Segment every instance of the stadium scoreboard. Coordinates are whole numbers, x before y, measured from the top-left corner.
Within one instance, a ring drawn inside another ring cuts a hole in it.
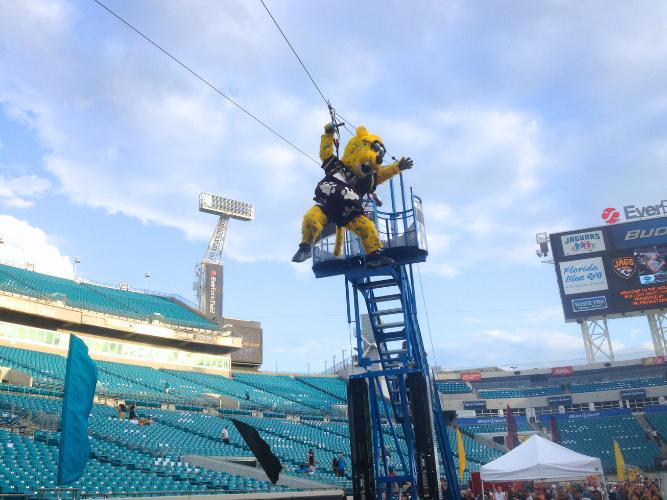
[[[667,308],[667,216],[580,230],[551,234],[550,239],[557,277],[566,321],[576,321],[641,314]]]

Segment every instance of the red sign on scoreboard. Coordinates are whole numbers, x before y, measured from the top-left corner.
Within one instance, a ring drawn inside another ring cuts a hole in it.
[[[481,373],[479,372],[468,372],[464,373],[461,373],[461,380],[464,381],[480,381],[481,379]]]
[[[551,370],[552,376],[561,376],[572,375],[573,373],[573,367],[571,366],[565,366],[563,367],[553,367]]]

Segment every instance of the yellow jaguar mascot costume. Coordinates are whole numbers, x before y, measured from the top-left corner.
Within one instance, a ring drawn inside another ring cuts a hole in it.
[[[398,161],[383,167],[382,164],[386,151],[380,137],[372,134],[363,126],[357,128],[356,135],[348,141],[341,160],[334,155],[335,128],[329,123],[325,128],[325,133],[321,136],[320,153],[325,176],[316,186],[314,200],[316,204],[305,213],[302,224],[302,239],[298,250],[292,258],[292,262],[303,262],[311,256],[312,246],[316,241],[326,224],[330,221],[337,225],[336,255],[340,254],[342,242],[343,228],[355,233],[360,239],[366,255],[366,266],[371,267],[379,267],[392,264],[394,260],[383,254],[382,245],[375,225],[364,213],[362,198],[366,195],[373,195],[377,186],[404,170],[412,168],[414,162],[409,158],[402,158]]]

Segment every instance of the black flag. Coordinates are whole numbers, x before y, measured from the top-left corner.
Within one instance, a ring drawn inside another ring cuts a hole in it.
[[[231,421],[239,432],[246,443],[273,484],[277,483],[282,466],[278,458],[274,455],[269,446],[261,437],[256,429],[249,425],[236,419],[231,418]]]

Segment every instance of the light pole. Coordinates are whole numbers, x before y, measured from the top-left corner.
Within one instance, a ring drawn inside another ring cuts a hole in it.
[[[307,372],[309,375],[310,371],[310,367],[309,363],[306,363],[307,367]]]
[[[325,359],[324,364],[324,373],[327,373],[327,362]]]
[[[345,362],[346,358],[345,355],[347,351],[348,350],[344,349],[342,351],[342,358],[343,369],[345,366]]]
[[[77,256],[74,260],[74,277],[76,278],[77,276],[78,264],[82,263],[81,262],[81,258]]]
[[[335,372],[336,368],[336,355],[333,355],[332,371]]]
[[[144,281],[145,287],[144,285],[144,290],[147,290],[148,288],[148,284],[149,280],[151,277],[151,273],[149,272],[145,272],[144,275]]]

